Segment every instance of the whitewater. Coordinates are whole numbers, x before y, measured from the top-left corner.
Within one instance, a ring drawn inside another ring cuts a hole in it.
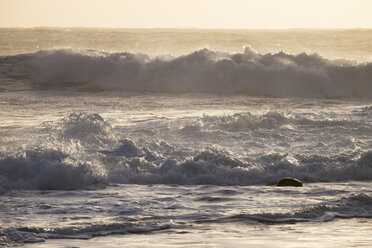
[[[263,31],[256,30],[80,29],[46,28],[24,29],[0,28],[0,246],[53,247],[150,247],[370,247],[372,226],[372,61],[372,30],[301,30]],[[275,187],[282,177],[295,177],[303,182],[303,188]]]

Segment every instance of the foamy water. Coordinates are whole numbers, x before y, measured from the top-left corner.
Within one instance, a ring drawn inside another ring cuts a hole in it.
[[[275,239],[280,246],[297,247],[344,247],[347,239],[350,247],[367,247],[372,243],[367,234],[371,231],[372,203],[372,102],[372,67],[367,58],[372,55],[364,39],[372,34],[367,30],[331,31],[283,31],[279,32],[237,31],[119,30],[1,29],[3,48],[0,59],[0,174],[1,214],[0,245],[7,246],[27,244],[31,247],[86,247],[119,246],[124,242],[131,247],[160,247],[167,245],[174,247],[202,247],[208,245],[220,247],[271,247]],[[301,188],[275,188],[278,179],[289,176],[299,178],[305,185]],[[365,44],[346,53],[344,47],[350,48],[352,44]],[[21,45],[15,42],[21,34],[28,38]],[[152,37],[154,51],[150,51],[148,37]],[[321,34],[311,46],[306,41]],[[333,43],[341,36],[345,38],[338,44]],[[280,51],[273,41],[285,48]],[[293,46],[294,39],[302,46]],[[170,45],[178,42],[180,47]],[[320,235],[329,232],[329,236]]]

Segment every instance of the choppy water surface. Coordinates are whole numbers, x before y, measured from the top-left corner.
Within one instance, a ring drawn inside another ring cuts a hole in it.
[[[268,225],[325,222],[354,218],[366,219],[366,225],[370,226],[371,210],[371,124],[370,105],[363,101],[254,98],[241,96],[185,95],[123,95],[117,96],[98,94],[100,101],[88,95],[67,96],[59,95],[51,97],[46,94],[17,94],[2,95],[3,116],[1,158],[0,163],[2,202],[2,238],[4,244],[23,242],[39,242],[56,238],[89,239],[93,237],[117,234],[133,234],[152,233],[160,235],[183,232],[188,233],[201,229],[213,229],[221,225],[228,230],[246,225],[250,228]],[[275,183],[283,176],[292,176],[304,181],[305,187],[299,189],[275,188]],[[19,105],[24,106],[22,115],[15,112]]]
[[[20,47],[11,44],[20,34],[20,30],[2,30],[7,36],[0,41],[8,45],[0,59],[0,246],[26,245],[32,247],[120,247],[123,243],[135,247],[191,247],[215,246],[220,247],[270,247],[274,245],[290,247],[345,247],[369,247],[371,243],[372,218],[372,75],[371,65],[365,57],[370,47],[361,45],[350,57],[354,60],[335,58],[341,46],[328,46],[329,56],[307,53],[271,52],[269,43],[255,51],[249,47],[237,52],[233,48],[238,44],[244,45],[275,36],[289,48],[292,43],[277,33],[240,33],[239,39],[230,36],[226,51],[214,49],[222,44],[219,35],[209,49],[187,51],[209,40],[204,33],[192,33],[192,37],[199,37],[199,43],[182,43],[184,50],[162,56],[150,54],[145,43],[138,43],[142,54],[135,50],[132,43],[127,43],[128,50],[116,44],[117,51],[103,51],[98,47],[89,47],[84,38],[69,42],[66,30],[28,30],[27,37],[39,37],[42,51],[33,46],[39,43],[31,39]],[[164,43],[164,33],[116,31],[140,42],[150,34],[157,38],[160,45]],[[275,188],[278,179],[289,176],[299,178],[305,185],[301,188]],[[359,32],[356,38],[349,37],[351,31],[344,31],[346,44],[362,44],[367,31]],[[56,48],[44,38],[51,35],[60,38],[69,48]],[[313,52],[328,50],[317,44],[306,47]],[[92,37],[92,30],[79,30],[84,37]],[[99,38],[114,31],[96,30]],[[287,31],[300,39],[304,32]],[[339,34],[332,38],[324,31],[331,44]]]

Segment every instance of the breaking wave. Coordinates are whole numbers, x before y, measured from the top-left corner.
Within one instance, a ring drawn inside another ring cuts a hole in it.
[[[271,153],[254,158],[248,157],[239,159],[229,152],[212,148],[207,148],[189,153],[183,153],[165,141],[161,141],[141,146],[129,139],[122,139],[115,133],[113,127],[98,114],[78,113],[73,113],[54,124],[47,124],[44,131],[49,133],[52,137],[45,141],[46,144],[18,151],[11,154],[0,154],[0,189],[77,189],[96,184],[122,183],[129,184],[180,184],[191,185],[200,184],[223,185],[256,185],[275,184],[281,177],[290,176],[298,178],[306,182],[315,182],[322,181],[326,182],[352,180],[372,180],[372,151],[349,154],[341,154],[329,156],[296,154],[290,160],[287,154]],[[247,128],[280,128],[284,125],[298,125],[297,121],[303,123],[304,119],[296,120],[274,113],[269,113],[258,117],[249,114],[245,116],[237,115],[217,118],[205,116],[201,118],[208,129],[223,129],[237,131]]]
[[[23,54],[12,56],[0,57],[1,64],[0,77],[7,79],[3,82],[14,84],[21,82],[36,90],[55,89],[67,89],[71,88],[84,91],[102,91],[121,90],[127,92],[193,93],[236,93],[259,96],[332,98],[345,97],[353,97],[372,98],[372,63],[358,63],[345,60],[328,60],[316,54],[308,54],[304,53],[293,55],[283,52],[266,54],[259,54],[247,46],[243,53],[232,54],[205,49],[197,51],[187,55],[176,57],[170,55],[154,58],[144,54],[122,53],[109,53],[93,50],[74,50],[66,49],[42,51],[31,54]]]
[[[31,148],[22,149],[14,153],[0,154],[0,192],[5,192],[12,189],[70,190],[90,187],[95,185],[102,186],[113,183],[128,184],[169,184],[192,185],[208,184],[213,185],[274,185],[280,178],[289,176],[297,178],[306,182],[329,182],[355,180],[366,181],[372,180],[372,151],[362,151],[349,154],[337,154],[328,156],[295,154],[290,159],[287,154],[271,153],[257,157],[238,158],[227,151],[210,148],[181,153],[177,147],[162,141],[155,143],[150,143],[140,146],[129,139],[123,139],[116,135],[113,129],[99,114],[73,113],[47,128],[48,132],[55,131],[55,139],[45,140],[46,144]],[[274,115],[279,122],[277,126],[287,123],[288,119]],[[260,119],[254,123],[263,121]]]
[[[119,183],[148,184],[183,184],[188,185],[201,184],[224,185],[236,185],[275,184],[281,177],[292,176],[308,182],[322,181],[326,182],[350,180],[372,180],[371,171],[372,152],[365,153],[358,159],[353,159],[346,156],[341,156],[333,158],[318,156],[298,156],[299,165],[290,163],[283,155],[275,154],[267,155],[249,163],[245,163],[239,160],[232,158],[225,154],[207,151],[201,153],[190,159],[183,162],[169,159],[162,159],[159,164],[148,161],[144,158],[129,158],[121,157],[118,164],[109,164],[103,168],[89,162],[81,163],[64,154],[54,151],[27,151],[25,155],[20,157],[4,157],[0,158],[1,185],[3,189],[19,188],[26,189],[62,189],[67,190],[83,188],[95,184]]]
[[[285,159],[285,155],[273,154],[267,155],[250,162],[243,162],[226,154],[208,151],[202,152],[190,159],[183,161],[161,158],[157,162],[147,161],[146,157],[128,158],[118,154],[112,155],[120,157],[102,157],[101,160],[107,162],[105,166],[95,164],[89,161],[84,163],[77,161],[66,155],[55,151],[27,151],[23,157],[0,157],[1,186],[3,190],[15,188],[22,189],[68,190],[77,189],[99,184],[103,185],[111,183],[140,184],[170,184],[193,185],[203,184],[218,185],[274,185],[281,177],[290,176],[295,177],[306,182],[328,182],[354,180],[372,180],[372,152],[365,153],[358,159],[341,155],[333,158],[312,155],[308,157],[302,156],[297,157],[299,164],[294,164]],[[109,159],[118,162],[109,164]]]
[[[34,189],[49,190],[53,189],[62,190],[69,190],[81,188],[90,185],[104,182],[104,177],[105,175],[98,166],[89,161],[83,163],[70,155],[57,150],[28,150],[14,156],[0,156],[0,190],[16,188],[17,189]]]

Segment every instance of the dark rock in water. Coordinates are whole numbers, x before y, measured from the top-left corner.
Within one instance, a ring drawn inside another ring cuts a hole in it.
[[[289,186],[298,187],[302,187],[302,182],[295,178],[286,177],[286,178],[279,179],[281,180],[278,182],[276,186]]]

